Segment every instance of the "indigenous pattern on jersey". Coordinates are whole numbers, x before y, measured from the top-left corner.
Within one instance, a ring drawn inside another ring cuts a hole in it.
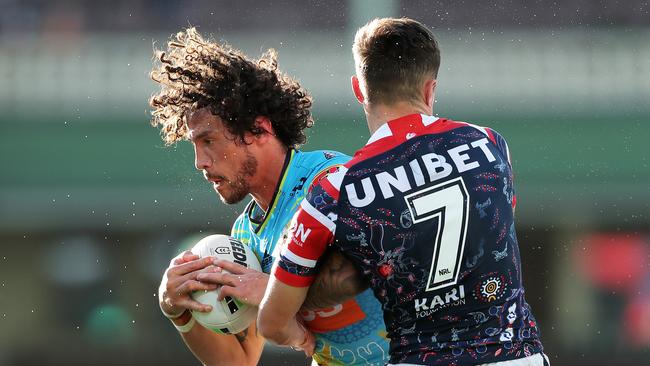
[[[493,130],[461,122],[421,115],[410,115],[386,123],[374,133],[366,146],[358,151],[345,167],[323,179],[307,196],[293,220],[285,248],[273,273],[280,281],[296,287],[309,285],[313,279],[315,263],[329,245],[333,244],[360,267],[369,279],[375,295],[382,304],[390,342],[391,363],[438,365],[473,365],[526,357],[543,351],[536,322],[524,298],[518,246],[513,217],[515,202],[512,171],[506,141]]]
[[[274,260],[279,257],[280,249],[276,244],[287,232],[290,221],[311,186],[323,178],[328,172],[335,171],[351,158],[339,153],[327,151],[301,152],[292,149],[286,160],[281,179],[267,214],[252,200],[233,225],[231,235],[251,247],[260,261],[264,272],[270,273]],[[381,306],[370,289],[352,299],[331,308],[305,312],[302,315],[309,329],[313,331],[317,340],[314,360],[321,365],[384,365],[388,360],[388,341],[382,316]]]

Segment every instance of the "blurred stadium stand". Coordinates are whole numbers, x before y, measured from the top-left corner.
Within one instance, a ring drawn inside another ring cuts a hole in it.
[[[0,0],[0,307],[0,365],[85,365],[198,364],[158,311],[155,295],[159,279],[170,258],[199,235],[226,231],[242,206],[223,206],[194,169],[192,151],[187,143],[165,148],[156,130],[149,126],[147,100],[156,87],[148,78],[154,48],[162,48],[171,34],[190,24],[256,57],[269,47],[278,50],[281,69],[297,77],[314,96],[316,122],[305,149],[329,148],[351,153],[368,138],[365,120],[348,87],[353,68],[350,46],[355,28],[376,16],[411,16],[429,25],[439,38],[443,54],[435,113],[497,128],[509,141],[516,174],[518,198],[518,229],[529,301],[537,314],[552,365],[637,365],[650,359],[650,148],[650,7],[647,1],[496,1],[476,3],[467,1],[399,1],[343,0],[314,2],[292,1],[90,1]],[[301,355],[269,347],[262,365],[290,365],[307,363]]]

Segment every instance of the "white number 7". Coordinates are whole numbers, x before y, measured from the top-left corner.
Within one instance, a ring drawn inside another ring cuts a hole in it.
[[[428,277],[426,291],[431,291],[456,284],[459,272],[465,244],[469,210],[469,196],[463,180],[459,177],[421,190],[404,197],[410,211],[414,224],[436,218],[437,227],[433,250],[431,268]]]

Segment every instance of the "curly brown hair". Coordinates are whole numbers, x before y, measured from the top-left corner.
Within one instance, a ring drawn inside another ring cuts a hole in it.
[[[156,51],[155,65],[149,77],[161,85],[161,90],[150,98],[149,104],[153,107],[151,124],[155,127],[160,125],[162,138],[168,145],[187,138],[187,112],[206,107],[211,113],[221,118],[227,129],[243,143],[246,131],[258,135],[265,132],[255,126],[255,118],[261,115],[270,119],[275,134],[284,145],[294,148],[306,141],[304,130],[314,125],[311,111],[312,99],[296,80],[278,70],[276,53],[272,48],[263,54],[259,60],[251,60],[240,51],[229,46],[205,39],[192,27],[178,33],[169,40],[167,51]]]

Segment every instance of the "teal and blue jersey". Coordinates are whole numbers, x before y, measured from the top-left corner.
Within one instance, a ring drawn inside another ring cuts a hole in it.
[[[273,263],[279,258],[280,248],[278,242],[287,231],[291,220],[310,187],[332,171],[346,163],[351,158],[338,152],[326,151],[303,152],[296,150],[290,150],[285,159],[283,170],[268,212],[264,212],[252,199],[233,225],[231,235],[249,246],[257,256],[265,273],[270,273]],[[306,324],[315,335],[317,340],[314,360],[320,365],[384,365],[388,360],[388,341],[383,319],[381,305],[372,294],[371,290],[367,290],[356,297],[334,307],[301,313]]]

